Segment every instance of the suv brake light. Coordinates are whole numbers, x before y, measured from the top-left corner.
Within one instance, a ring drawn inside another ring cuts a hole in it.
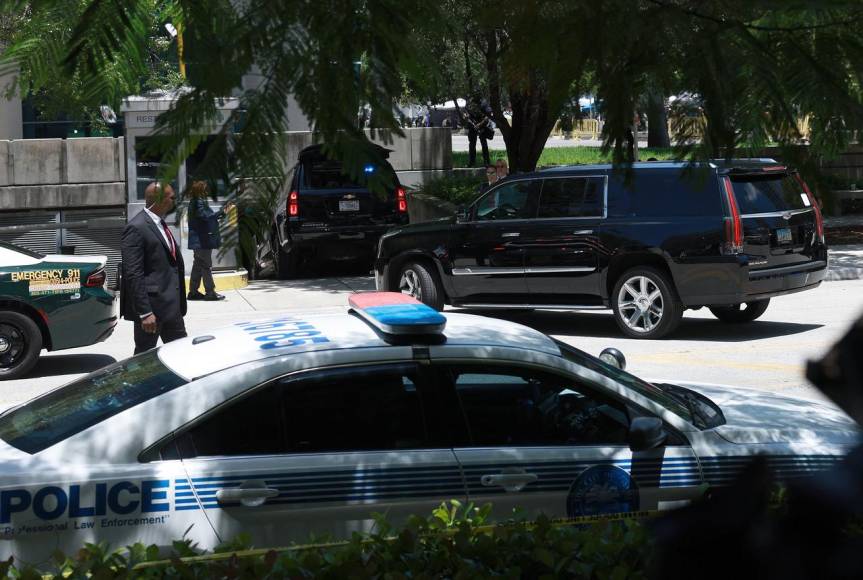
[[[406,194],[404,187],[397,187],[396,191],[397,209],[399,213],[407,213],[408,209],[407,207]]]
[[[299,214],[298,195],[298,191],[291,191],[289,195],[288,202],[288,215],[291,217],[297,217]]]
[[[87,278],[83,285],[86,287],[91,288],[100,287],[104,285],[107,277],[104,268],[99,268],[90,274]]]
[[[794,176],[802,188],[810,203],[815,213],[816,223],[816,232],[817,238],[822,244],[825,242],[823,217],[820,208],[816,199],[802,178],[799,173],[795,173]]]
[[[725,243],[723,246],[723,253],[727,255],[732,255],[742,253],[743,249],[743,239],[742,222],[735,196],[732,183],[729,177],[723,178],[725,195],[728,207],[730,212],[730,216],[725,218]]]

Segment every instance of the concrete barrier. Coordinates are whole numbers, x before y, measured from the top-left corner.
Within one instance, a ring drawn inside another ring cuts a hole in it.
[[[420,193],[413,192],[408,195],[408,207],[410,222],[417,223],[435,220],[455,216],[457,208],[454,204]]]
[[[15,185],[50,185],[62,183],[63,146],[64,140],[58,139],[29,139],[11,141],[11,151],[13,158],[12,168],[13,172],[11,183]]]
[[[11,168],[9,150],[9,146],[10,142],[4,140],[0,142],[0,186],[6,186],[11,184]]]
[[[121,168],[125,167],[119,154],[122,150],[122,139],[104,138],[80,138],[64,140],[65,150],[66,183],[98,183],[124,181],[124,177]]]

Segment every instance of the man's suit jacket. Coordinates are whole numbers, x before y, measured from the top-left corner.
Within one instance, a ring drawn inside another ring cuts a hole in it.
[[[142,315],[152,311],[158,321],[174,319],[185,315],[187,310],[184,264],[179,243],[175,239],[176,259],[172,258],[169,247],[157,225],[143,209],[128,222],[123,232],[122,239],[121,312],[126,320],[139,320]]]

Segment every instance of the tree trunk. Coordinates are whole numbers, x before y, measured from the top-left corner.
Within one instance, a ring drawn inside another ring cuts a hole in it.
[[[668,132],[667,114],[665,106],[665,97],[660,91],[650,90],[647,96],[647,107],[646,107],[648,126],[648,147],[670,147],[670,140]]]

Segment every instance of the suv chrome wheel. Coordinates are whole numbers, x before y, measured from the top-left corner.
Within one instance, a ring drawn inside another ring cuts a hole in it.
[[[422,290],[418,275],[415,270],[408,268],[402,272],[399,283],[399,290],[400,292],[411,296],[420,301],[422,301]]]
[[[621,320],[631,329],[640,333],[646,333],[651,331],[661,322],[664,311],[664,304],[662,292],[655,282],[646,276],[635,276],[626,280],[619,292],[617,299]]]

